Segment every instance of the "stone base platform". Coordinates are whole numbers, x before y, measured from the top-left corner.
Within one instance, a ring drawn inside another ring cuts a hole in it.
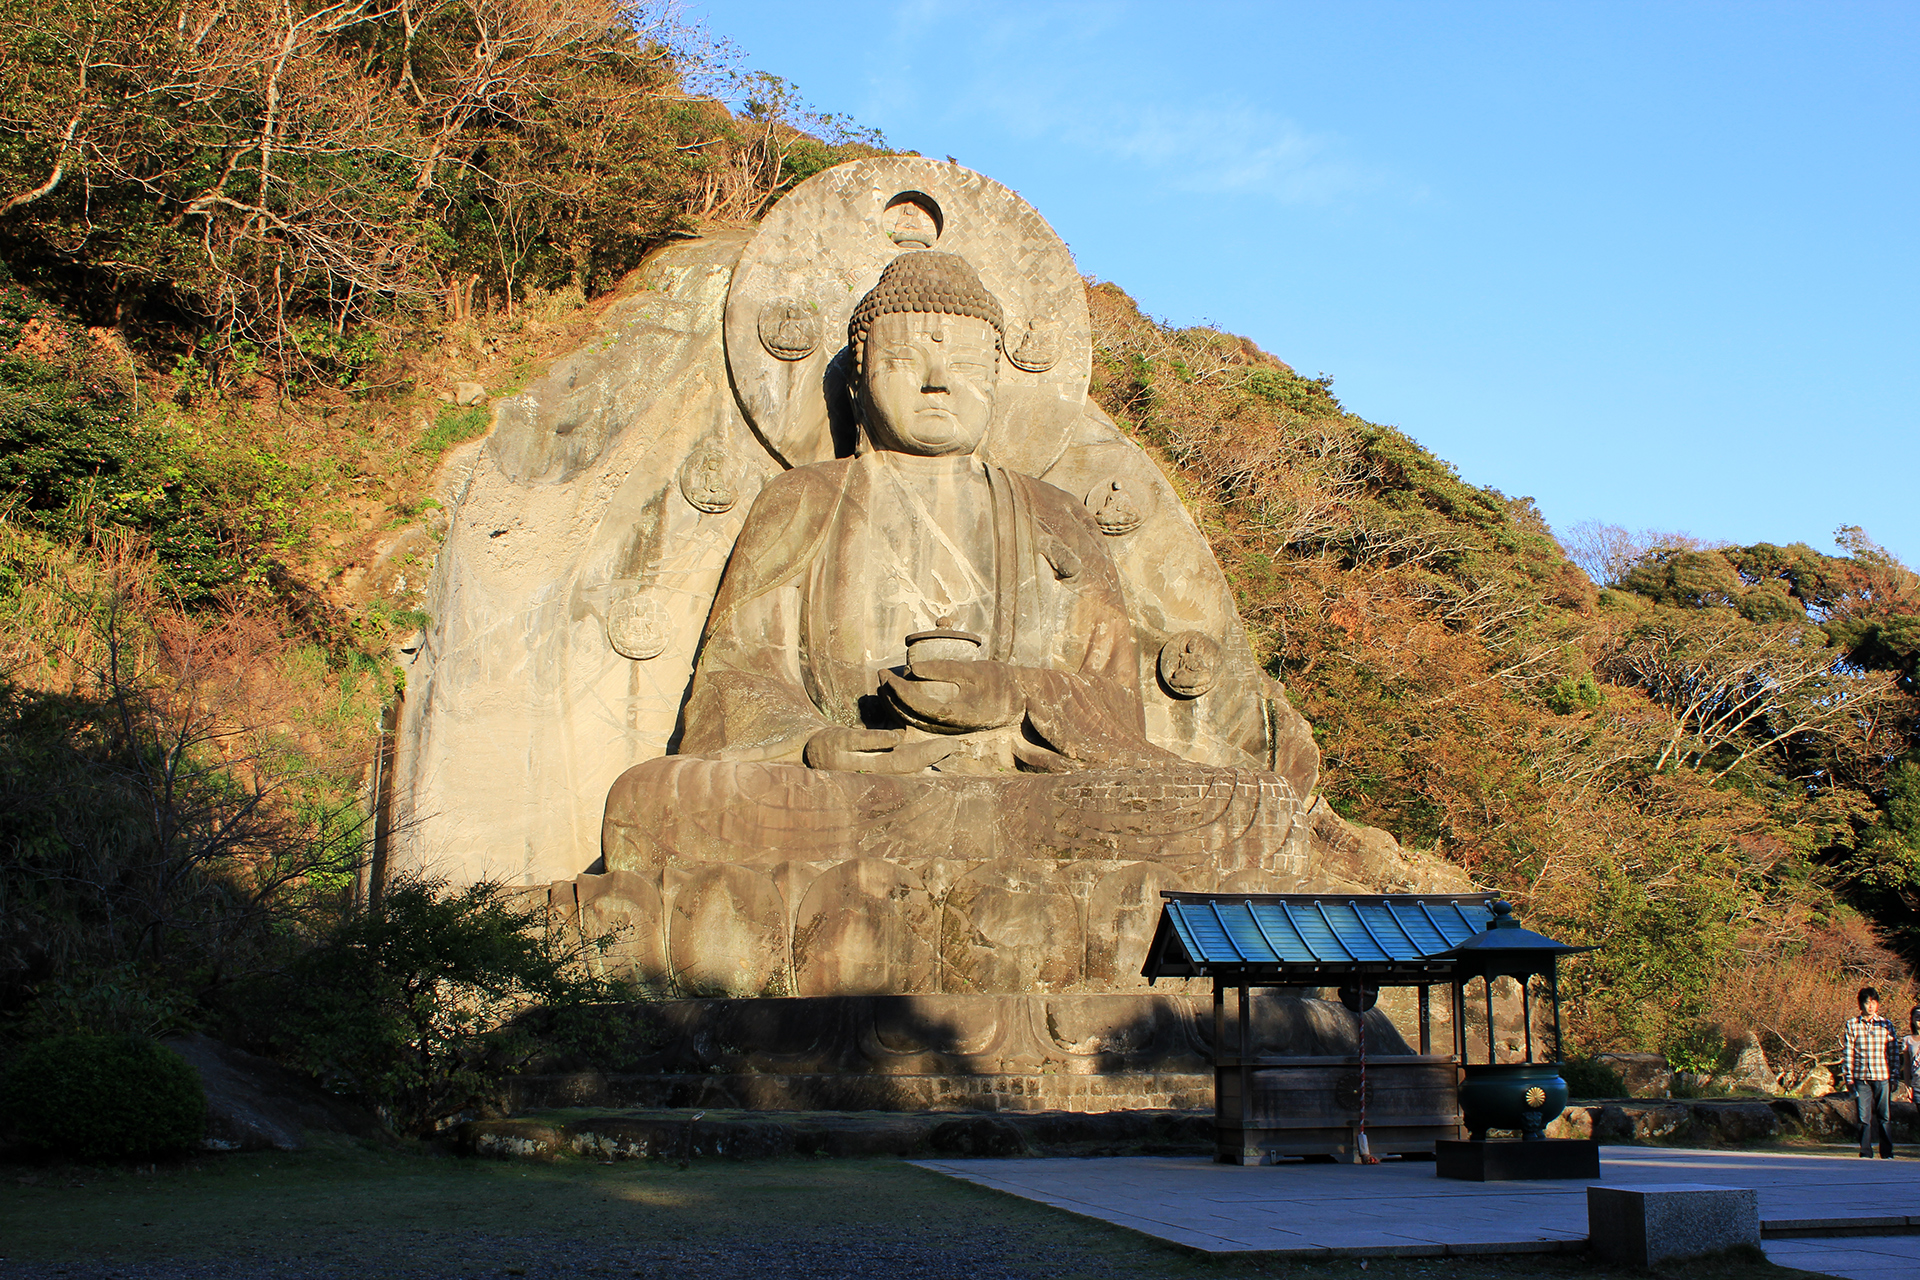
[[[1122,1110],[1211,1110],[1213,1103],[1211,998],[1184,994],[1039,994],[1012,996],[943,995],[681,1000],[639,1005],[613,1014],[626,1044],[596,1065],[551,1058],[508,1084],[513,1111],[543,1108],[705,1107],[762,1111],[1095,1112]],[[1355,1021],[1343,1008],[1320,1000],[1264,994],[1255,1001],[1255,1049],[1266,1054],[1338,1055],[1355,1053]],[[1382,1013],[1367,1022],[1370,1053],[1409,1052]]]
[[[1595,1254],[1604,1260],[1648,1269],[1664,1262],[1686,1260],[1742,1246],[1758,1247],[1762,1238],[1757,1195],[1755,1189],[1690,1182],[1676,1182],[1618,1186],[1588,1185],[1587,1190],[1590,1241]]]
[[[1212,1111],[1025,1112],[1011,1115],[819,1111],[771,1113],[761,1111],[632,1109],[615,1112],[558,1111],[463,1123],[446,1135],[450,1145],[463,1155],[503,1159],[553,1160],[572,1155],[601,1160],[732,1160],[802,1156],[854,1158],[879,1157],[1144,1156],[1205,1153],[1212,1144]]]
[[[761,1112],[835,1111],[922,1112],[1102,1112],[1112,1110],[1205,1110],[1211,1115],[1214,1082],[1210,1073],[1125,1073],[1078,1075],[1003,1072],[980,1076],[880,1074],[634,1073],[577,1072],[524,1075],[510,1082],[509,1095],[514,1111],[557,1108],[722,1108]]]

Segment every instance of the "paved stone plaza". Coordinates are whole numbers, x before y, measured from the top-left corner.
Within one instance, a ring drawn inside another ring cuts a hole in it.
[[[1295,1163],[1247,1168],[1215,1164],[1201,1157],[1081,1159],[947,1160],[917,1162],[926,1168],[1211,1253],[1266,1251],[1295,1256],[1431,1256],[1580,1250],[1587,1238],[1586,1181],[1472,1183],[1438,1179],[1431,1161],[1388,1161],[1376,1166]],[[1784,1265],[1870,1280],[1920,1270],[1920,1160],[1862,1161],[1848,1149],[1808,1153],[1683,1150],[1604,1146],[1600,1184],[1691,1182],[1755,1189],[1769,1255]],[[1784,1232],[1912,1230],[1914,1235],[1785,1238]]]
[[[1837,1238],[1769,1240],[1764,1246],[1770,1260],[1780,1265],[1853,1280],[1905,1280],[1920,1273],[1920,1234]]]

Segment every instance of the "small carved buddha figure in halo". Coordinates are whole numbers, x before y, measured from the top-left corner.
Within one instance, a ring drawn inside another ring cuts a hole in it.
[[[993,423],[1005,332],[1001,306],[962,257],[918,249],[898,255],[854,311],[848,331],[860,442],[856,456],[795,468],[773,479],[752,506],[709,616],[675,754],[631,768],[609,792],[602,839],[608,870],[654,870],[675,862],[760,864],[879,857],[906,863],[1021,857],[1156,859],[1283,874],[1304,870],[1298,798],[1278,775],[1192,764],[1148,742],[1144,729],[1138,654],[1118,572],[1092,513],[1062,489],[987,462],[977,451]]]

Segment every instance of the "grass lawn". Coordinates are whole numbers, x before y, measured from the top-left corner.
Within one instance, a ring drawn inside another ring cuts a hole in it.
[[[1361,1278],[1542,1276],[1581,1280],[1648,1275],[1599,1265],[1583,1256],[1299,1262],[1208,1260],[1130,1233],[884,1159],[696,1163],[684,1170],[671,1162],[526,1164],[458,1160],[417,1150],[381,1150],[345,1144],[308,1152],[209,1157],[151,1171],[5,1167],[0,1174],[0,1276],[138,1277],[620,1276],[731,1280],[747,1277],[873,1277],[886,1280],[994,1280],[998,1278],[1332,1276]],[[1757,1280],[1805,1275],[1752,1259],[1676,1268],[1691,1280]]]

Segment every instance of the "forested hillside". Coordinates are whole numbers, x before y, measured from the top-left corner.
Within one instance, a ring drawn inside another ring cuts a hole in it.
[[[1094,395],[1175,471],[1231,576],[1262,653],[1314,726],[1325,756],[1323,787],[1341,812],[1442,852],[1566,937],[1605,946],[1578,966],[1576,1029],[1585,1044],[1657,1048],[1704,1069],[1741,1033],[1758,1033],[1778,1067],[1805,1070],[1825,1052],[1860,980],[1901,976],[1920,939],[1920,580],[1855,528],[1838,531],[1836,555],[1796,546],[1707,547],[1692,539],[1587,527],[1558,542],[1530,501],[1472,486],[1402,433],[1344,413],[1325,378],[1306,379],[1243,340],[1208,329],[1173,330],[1150,322],[1118,288],[1093,288],[1099,358]]]
[[[446,448],[485,429],[487,413],[439,398],[462,380],[510,392],[585,332],[596,309],[649,250],[710,220],[752,220],[804,176],[885,145],[840,121],[804,114],[788,85],[734,68],[723,48],[651,10],[589,0],[306,0],[282,7],[207,0],[0,0],[14,35],[0,60],[0,843],[0,1016],[129,1029],[213,1017],[230,995],[339,923],[368,836],[363,790],[413,604],[439,529],[428,480]],[[1344,813],[1443,854],[1521,902],[1532,923],[1605,948],[1579,966],[1572,1025],[1584,1048],[1650,1048],[1708,1067],[1739,1034],[1758,1033],[1779,1067],[1811,1066],[1860,978],[1899,982],[1920,938],[1920,580],[1853,528],[1834,547],[1725,547],[1596,527],[1556,537],[1529,502],[1472,486],[1402,432],[1345,414],[1330,389],[1234,336],[1154,324],[1114,285],[1093,286],[1097,400],[1169,468],[1228,569],[1258,647],[1320,737],[1327,797]]]
[[[784,82],[739,68],[722,45],[672,22],[672,7],[597,0],[354,0],[277,5],[205,0],[2,1],[10,38],[0,46],[0,851],[0,1046],[70,1032],[149,1034],[179,1024],[224,1031],[275,1050],[416,1125],[423,1068],[471,1081],[497,1074],[500,1044],[474,1012],[561,970],[515,939],[512,911],[469,895],[442,912],[427,885],[392,902],[432,934],[375,951],[352,903],[374,833],[368,810],[385,712],[401,681],[393,647],[418,628],[417,597],[443,526],[430,481],[446,449],[487,429],[489,410],[448,402],[463,382],[506,395],[582,340],[620,280],[653,248],[708,221],[752,220],[795,181],[877,148],[844,122],[808,113]],[[325,1036],[284,1045],[250,1024],[247,1012],[316,990],[297,975],[343,951],[363,956],[361,1005],[316,1010],[310,1028],[356,1028],[355,1059]]]

